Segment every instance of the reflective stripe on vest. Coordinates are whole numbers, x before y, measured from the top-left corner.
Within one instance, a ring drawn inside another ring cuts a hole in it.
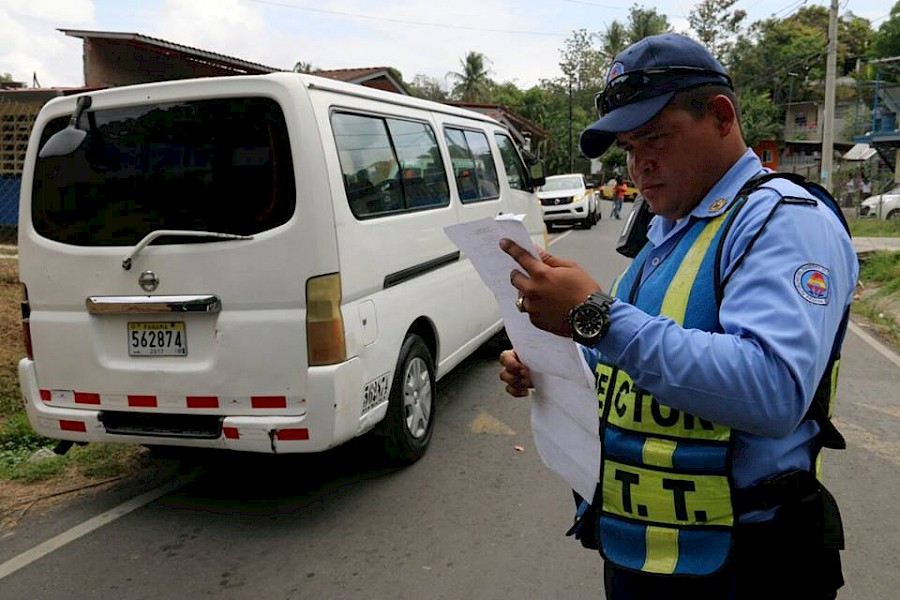
[[[657,402],[653,395],[637,386],[627,373],[601,360],[596,369],[599,411],[602,425],[600,548],[604,558],[622,567],[658,574],[707,575],[724,566],[731,548],[734,514],[730,474],[731,430]],[[613,293],[651,314],[662,314],[687,327],[713,332],[719,327],[714,289],[714,262],[721,227],[729,212],[715,218],[695,221],[666,259],[640,287],[635,283],[641,276],[641,267],[648,253],[642,252],[617,282]]]

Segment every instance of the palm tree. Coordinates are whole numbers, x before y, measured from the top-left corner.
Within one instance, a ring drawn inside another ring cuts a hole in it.
[[[469,102],[483,101],[488,99],[492,82],[489,77],[489,71],[486,65],[488,60],[481,52],[469,51],[464,58],[460,60],[462,72],[449,72],[448,76],[456,82],[451,92],[456,99]]]
[[[607,28],[606,31],[599,34],[600,42],[600,52],[604,59],[609,63],[629,44],[628,35],[625,27],[618,21],[614,20]]]
[[[655,35],[672,31],[672,28],[668,21],[666,15],[658,13],[655,8],[648,9],[639,7],[635,4],[631,8],[629,12],[629,26],[628,31],[629,43],[634,43],[648,37]]]

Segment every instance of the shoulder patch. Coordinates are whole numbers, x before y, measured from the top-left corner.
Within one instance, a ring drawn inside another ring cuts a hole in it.
[[[826,268],[820,265],[813,263],[808,263],[799,267],[794,274],[794,284],[797,291],[804,299],[813,304],[824,305],[828,304],[830,295],[830,271]]]

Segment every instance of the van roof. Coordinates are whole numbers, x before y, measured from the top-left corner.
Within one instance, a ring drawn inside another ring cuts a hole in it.
[[[246,81],[261,80],[273,80],[287,87],[295,85],[298,80],[311,92],[319,90],[326,91],[384,102],[400,106],[406,106],[479,121],[503,127],[502,123],[489,116],[472,110],[414,97],[314,75],[283,71],[274,73],[257,75],[242,75],[172,80],[85,91],[92,96],[115,94],[127,90],[138,90],[142,88],[175,87],[183,86],[194,87],[207,83],[242,80]],[[80,94],[74,94],[63,98],[53,98],[47,103],[54,105],[65,102],[73,102]]]

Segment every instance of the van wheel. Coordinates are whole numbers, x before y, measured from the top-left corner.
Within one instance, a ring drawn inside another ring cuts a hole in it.
[[[409,335],[404,342],[391,388],[388,408],[386,416],[380,427],[384,441],[384,449],[388,457],[402,464],[411,464],[423,456],[432,437],[434,425],[435,409],[434,395],[435,389],[435,374],[434,361],[424,341],[418,335]]]

